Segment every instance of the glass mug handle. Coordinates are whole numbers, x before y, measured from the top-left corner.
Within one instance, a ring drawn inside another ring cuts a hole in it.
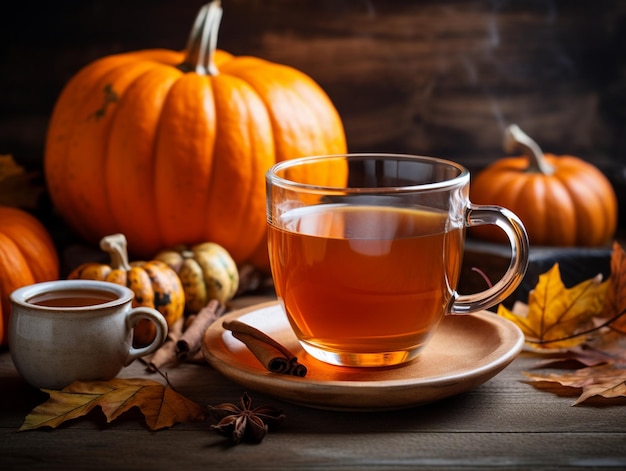
[[[450,314],[465,314],[487,309],[505,300],[519,285],[526,271],[528,265],[529,251],[528,236],[520,219],[510,210],[497,206],[478,206],[470,203],[465,212],[465,226],[469,227],[492,224],[497,226],[504,231],[509,240],[512,252],[509,267],[500,280],[491,287],[483,291],[468,295],[460,295],[455,292],[455,298],[450,310]]]

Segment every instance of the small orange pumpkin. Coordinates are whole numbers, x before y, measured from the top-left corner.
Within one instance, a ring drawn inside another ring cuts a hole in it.
[[[100,243],[101,249],[108,253],[111,258],[110,264],[92,263],[84,263],[77,267],[68,275],[68,279],[84,279],[106,281],[129,287],[135,294],[132,306],[146,306],[158,310],[165,318],[170,328],[179,319],[183,316],[185,301],[183,287],[176,273],[163,262],[155,260],[147,261],[134,261],[129,264],[126,246],[126,237],[122,234],[114,234],[103,238]],[[150,321],[141,320],[135,328],[134,337],[134,343],[143,346],[151,342],[155,336],[155,327]]]
[[[543,153],[537,144],[516,125],[511,125],[505,135],[505,150],[511,153],[521,148],[525,156],[500,159],[476,175],[471,184],[470,198],[473,203],[482,205],[495,204],[505,207],[516,213],[525,225],[531,244],[550,246],[604,246],[610,242],[615,233],[617,225],[617,199],[612,185],[599,169],[579,158],[572,156],[558,156]],[[472,234],[492,241],[503,242],[505,238],[501,231],[487,227],[472,228]]]
[[[161,250],[181,244],[191,245],[209,240],[222,245],[237,263],[252,259],[263,266],[267,259],[265,215],[265,172],[275,162],[305,155],[344,153],[347,149],[342,121],[328,96],[310,77],[291,67],[248,56],[236,57],[215,47],[222,10],[217,0],[200,9],[185,52],[160,49],[138,51],[104,57],[86,66],[67,84],[57,101],[49,124],[44,161],[45,175],[52,201],[64,219],[84,238],[95,243],[105,235],[118,232],[126,234],[131,254],[140,258],[150,257]]]
[[[23,210],[4,206],[0,206],[0,345],[8,345],[8,326],[10,314],[10,306],[9,295],[16,289],[33,283],[54,280],[59,278],[59,258],[51,237],[47,230],[38,219]]]

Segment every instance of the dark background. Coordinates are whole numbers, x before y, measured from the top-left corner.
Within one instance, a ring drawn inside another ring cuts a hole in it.
[[[624,209],[626,133],[626,2],[614,0],[493,0],[489,1],[417,0],[222,0],[224,12],[218,46],[235,54],[253,55],[293,66],[313,77],[327,91],[344,120],[350,150],[404,152],[432,155],[457,160],[475,170],[502,156],[502,133],[505,126],[516,122],[548,152],[577,155],[599,166],[613,180]],[[64,84],[83,66],[104,55],[148,48],[184,49],[195,14],[205,1],[139,0],[59,0],[55,2],[4,2],[0,32],[0,154],[11,154],[27,168],[40,168],[48,119]]]

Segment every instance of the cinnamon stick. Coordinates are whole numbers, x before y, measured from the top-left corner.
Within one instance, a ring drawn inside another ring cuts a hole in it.
[[[299,363],[296,356],[281,344],[273,339],[263,332],[255,328],[250,325],[237,320],[223,322],[223,327],[231,332],[234,337],[243,342],[264,367],[271,372],[303,377],[307,374],[307,370],[306,366]]]
[[[194,356],[201,348],[201,342],[206,329],[218,318],[225,312],[225,307],[217,300],[213,299],[203,308],[198,312],[176,343],[176,355],[179,361],[184,361]]]
[[[147,363],[147,369],[151,372],[156,372],[162,367],[177,363],[176,348],[176,343],[182,334],[184,320],[182,317],[173,324],[168,333],[166,340],[160,348],[156,350]]]

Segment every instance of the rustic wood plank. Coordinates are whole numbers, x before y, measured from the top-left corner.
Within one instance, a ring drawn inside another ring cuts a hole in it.
[[[340,466],[344,469],[376,469],[392,467],[408,467],[490,469],[511,467],[544,468],[595,466],[599,469],[626,466],[626,451],[623,447],[626,434],[624,406],[602,407],[570,407],[574,398],[557,396],[522,383],[521,373],[534,365],[537,358],[524,354],[503,372],[479,388],[441,402],[401,411],[378,413],[355,413],[324,411],[293,405],[251,391],[255,404],[267,403],[283,408],[288,419],[259,446],[241,445],[232,449],[204,423],[181,424],[167,430],[152,433],[144,427],[139,414],[133,414],[108,425],[95,412],[52,431],[15,432],[26,413],[42,400],[42,394],[29,387],[16,375],[6,351],[0,355],[0,384],[3,390],[3,403],[0,409],[0,454],[11,469],[57,469],[71,465],[97,469],[196,468],[200,465],[233,469],[254,465],[257,469],[317,469]],[[168,377],[181,393],[203,405],[235,400],[243,392],[243,388],[223,378],[208,366],[187,364],[168,371]],[[142,365],[136,362],[123,372],[123,376],[138,377],[147,375]]]
[[[422,466],[432,469],[440,468],[501,469],[515,467],[524,469],[593,467],[597,469],[620,468],[626,466],[626,460],[620,450],[623,445],[624,434],[598,434],[590,439],[587,435],[564,433],[523,435],[514,433],[459,434],[445,435],[429,433],[414,434],[404,433],[352,434],[278,435],[270,436],[259,446],[225,447],[219,438],[209,435],[180,433],[174,438],[160,434],[140,436],[132,431],[108,431],[91,434],[75,430],[64,431],[64,440],[57,440],[53,434],[40,434],[34,439],[26,441],[12,436],[7,440],[12,452],[3,456],[10,459],[11,469],[57,469],[61,466],[87,467],[91,469],[119,469],[121,463],[124,469],[196,469],[200,464],[212,469],[239,469],[253,465],[254,469],[316,469],[329,468],[354,469],[413,468]]]

